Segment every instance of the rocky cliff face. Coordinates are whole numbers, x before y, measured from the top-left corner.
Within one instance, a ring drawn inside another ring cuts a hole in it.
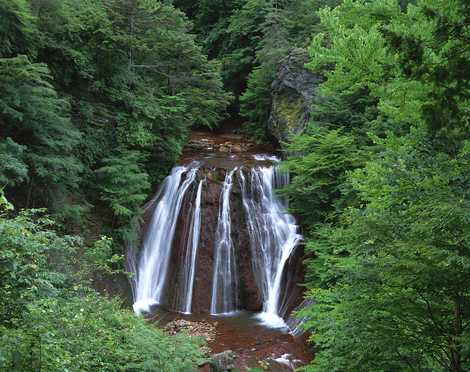
[[[203,224],[199,242],[192,309],[193,313],[208,313],[211,301],[214,259],[214,238],[218,221],[218,217],[220,198],[225,171],[224,169],[201,169],[201,176],[207,179],[205,192],[201,207]],[[262,300],[260,292],[256,285],[252,269],[252,260],[248,233],[245,227],[244,212],[241,200],[241,194],[238,183],[235,182],[231,196],[232,239],[233,239],[236,253],[237,269],[239,276],[239,295],[238,302],[241,308],[253,311],[260,311],[262,304]],[[175,298],[174,294],[179,286],[178,270],[181,266],[181,258],[185,249],[184,239],[188,235],[185,231],[188,224],[187,215],[182,213],[178,225],[178,229],[175,237],[172,261],[172,278],[169,282],[173,284],[168,286],[167,301],[169,308],[176,308],[175,304],[171,300]]]
[[[280,66],[276,80],[272,83],[272,101],[271,112],[268,124],[268,133],[279,142],[285,141],[292,134],[300,133],[305,127],[309,119],[310,113],[310,107],[313,99],[322,80],[320,76],[311,72],[304,66],[308,61],[308,56],[306,51],[302,49],[294,49],[286,58]]]

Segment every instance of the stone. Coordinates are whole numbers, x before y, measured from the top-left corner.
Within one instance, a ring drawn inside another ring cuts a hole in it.
[[[276,78],[272,84],[272,103],[270,117],[268,121],[268,132],[279,143],[288,139],[290,135],[300,133],[305,127],[309,120],[311,104],[320,84],[323,80],[321,76],[310,71],[305,66],[309,59],[307,52],[303,49],[296,48],[292,51],[281,64]]]
[[[259,361],[258,364],[259,368],[262,368],[260,369],[264,370],[268,371],[270,368],[271,367],[269,362],[264,360],[263,361]]]
[[[199,366],[198,371],[201,372],[211,372],[211,367],[209,363],[204,363],[203,365]]]
[[[232,151],[235,152],[239,153],[244,151],[242,147],[239,145],[235,145],[232,147]]]
[[[226,152],[224,153],[229,152],[230,152],[230,148],[226,146],[222,145],[224,146],[220,146],[219,149],[220,152]]]
[[[177,319],[170,322],[164,327],[164,331],[168,334],[173,336],[181,332],[187,333],[186,334],[191,337],[200,337],[204,339],[206,343],[213,342],[216,336],[216,330],[215,326],[207,322],[200,321],[196,322],[183,319]],[[208,355],[211,353],[211,349],[207,346],[201,346],[200,350],[203,354]]]
[[[209,365],[211,366],[211,372],[225,372],[233,370],[235,368],[234,361],[237,355],[231,350],[227,350],[217,354],[212,355],[209,361]]]

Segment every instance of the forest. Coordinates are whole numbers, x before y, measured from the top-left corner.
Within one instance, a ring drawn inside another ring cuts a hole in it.
[[[296,216],[302,234],[303,296],[312,302],[298,312],[314,358],[300,371],[438,371],[461,372],[470,370],[470,1],[459,0],[0,0],[0,371],[194,371],[205,362],[203,340],[182,334],[170,335],[135,314],[122,296],[104,291],[99,283],[127,275],[126,248],[138,241],[137,228],[144,218],[144,206],[178,161],[193,132],[216,132],[227,125],[258,144],[270,144],[282,155],[280,167],[290,174],[290,183],[278,192],[289,201],[289,212]],[[276,95],[277,80],[293,60],[303,72],[301,84],[312,90],[304,113],[288,89],[287,97]],[[270,125],[276,115],[285,117],[281,130]],[[263,371],[261,364],[250,371]]]

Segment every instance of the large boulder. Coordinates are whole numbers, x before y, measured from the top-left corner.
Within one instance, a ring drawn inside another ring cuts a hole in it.
[[[307,52],[303,49],[294,49],[285,59],[280,66],[277,77],[272,84],[272,103],[270,117],[268,123],[268,132],[279,142],[285,141],[290,135],[299,133],[305,128],[310,116],[310,107],[319,85],[322,81],[321,76],[310,71],[305,66],[309,59]]]

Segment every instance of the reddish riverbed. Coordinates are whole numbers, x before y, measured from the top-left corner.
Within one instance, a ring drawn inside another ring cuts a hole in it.
[[[261,156],[267,155],[264,161],[269,161],[269,157],[273,158],[276,153],[273,147],[268,145],[255,143],[248,138],[242,135],[229,133],[215,134],[204,132],[193,132],[189,141],[185,147],[178,163],[187,164],[193,161],[203,161],[206,166],[211,166],[219,168],[230,168],[243,165],[248,166],[252,166],[264,160],[255,160],[255,155]]]
[[[230,349],[236,353],[235,368],[244,371],[248,367],[260,367],[259,362],[263,360],[265,366],[269,368],[268,371],[291,371],[294,367],[300,367],[313,359],[313,355],[305,341],[304,337],[294,337],[284,329],[274,329],[263,326],[256,318],[254,313],[242,311],[230,316],[212,316],[203,314],[193,315],[186,315],[168,312],[161,309],[155,308],[153,314],[149,316],[149,320],[163,326],[174,320],[179,318],[197,322],[205,322],[213,325],[216,330],[215,339],[207,344],[213,353],[219,353]],[[290,367],[287,366],[287,360],[291,363]],[[280,361],[283,356],[284,362]]]

